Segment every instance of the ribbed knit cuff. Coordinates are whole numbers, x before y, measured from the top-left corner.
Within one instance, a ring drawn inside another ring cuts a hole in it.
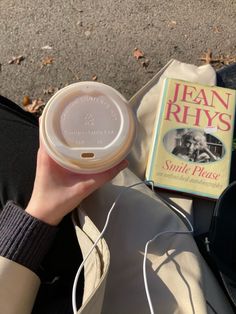
[[[51,245],[55,237],[58,228],[47,224],[30,215],[21,208],[12,202],[10,200],[5,206],[0,215],[0,255],[25,266],[35,272],[37,271],[41,262]]]

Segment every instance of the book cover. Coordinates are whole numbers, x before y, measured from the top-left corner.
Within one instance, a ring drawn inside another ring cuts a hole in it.
[[[209,86],[172,79],[165,79],[163,86],[161,101],[158,108],[154,127],[152,143],[149,154],[146,172],[146,179],[154,181],[154,185],[158,187],[192,194],[213,199],[217,199],[229,183],[229,178],[234,125],[235,107],[235,90],[214,86]]]

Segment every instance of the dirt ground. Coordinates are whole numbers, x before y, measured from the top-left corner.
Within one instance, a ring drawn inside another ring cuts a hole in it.
[[[28,95],[31,100],[39,98],[46,102],[51,95],[59,88],[76,81],[93,80],[109,84],[120,91],[128,99],[141,87],[163,66],[172,58],[188,63],[199,65],[205,63],[200,60],[206,50],[211,49],[214,58],[222,60],[215,65],[221,66],[227,63],[236,61],[236,38],[235,34],[236,16],[236,1],[232,0],[219,1],[215,0],[177,0],[173,1],[155,0],[98,0],[46,0],[42,1],[28,0],[0,0],[0,93],[21,105],[24,96]],[[140,49],[144,54],[142,58],[135,57],[134,48]]]

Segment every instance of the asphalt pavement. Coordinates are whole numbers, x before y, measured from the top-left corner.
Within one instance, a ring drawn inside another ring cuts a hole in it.
[[[21,105],[23,97],[27,95],[32,99],[41,98],[46,101],[55,90],[76,81],[95,80],[108,84],[119,90],[128,99],[150,79],[163,66],[172,58],[188,63],[199,65],[204,62],[200,60],[206,50],[211,49],[214,58],[224,60],[217,66],[221,66],[225,63],[236,61],[236,38],[235,34],[236,16],[236,0],[230,0],[219,1],[213,0],[177,0],[173,1],[155,0],[66,0],[46,0],[42,1],[30,0],[0,0],[0,93]],[[144,56],[138,59],[133,55],[135,47],[139,49]]]

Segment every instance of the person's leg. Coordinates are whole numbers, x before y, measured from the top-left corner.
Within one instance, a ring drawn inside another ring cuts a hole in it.
[[[23,207],[27,206],[32,191],[35,173],[36,163],[36,157],[39,143],[38,136],[38,120],[31,114],[26,112],[9,100],[1,96],[0,97],[0,198],[1,208],[5,205],[8,200],[13,200]]]
[[[0,204],[0,211],[9,199],[16,202],[23,208],[25,208],[30,198],[33,187],[36,165],[37,152],[39,144],[39,136],[38,119],[9,100],[0,95]],[[82,259],[80,250],[70,217],[68,215],[62,222],[59,227],[59,231],[52,247],[50,251],[44,260],[40,274],[42,284],[38,295],[33,313],[51,313],[72,313],[71,298],[73,280],[78,266]],[[82,276],[78,291],[78,300],[81,302],[83,290],[83,279]]]

